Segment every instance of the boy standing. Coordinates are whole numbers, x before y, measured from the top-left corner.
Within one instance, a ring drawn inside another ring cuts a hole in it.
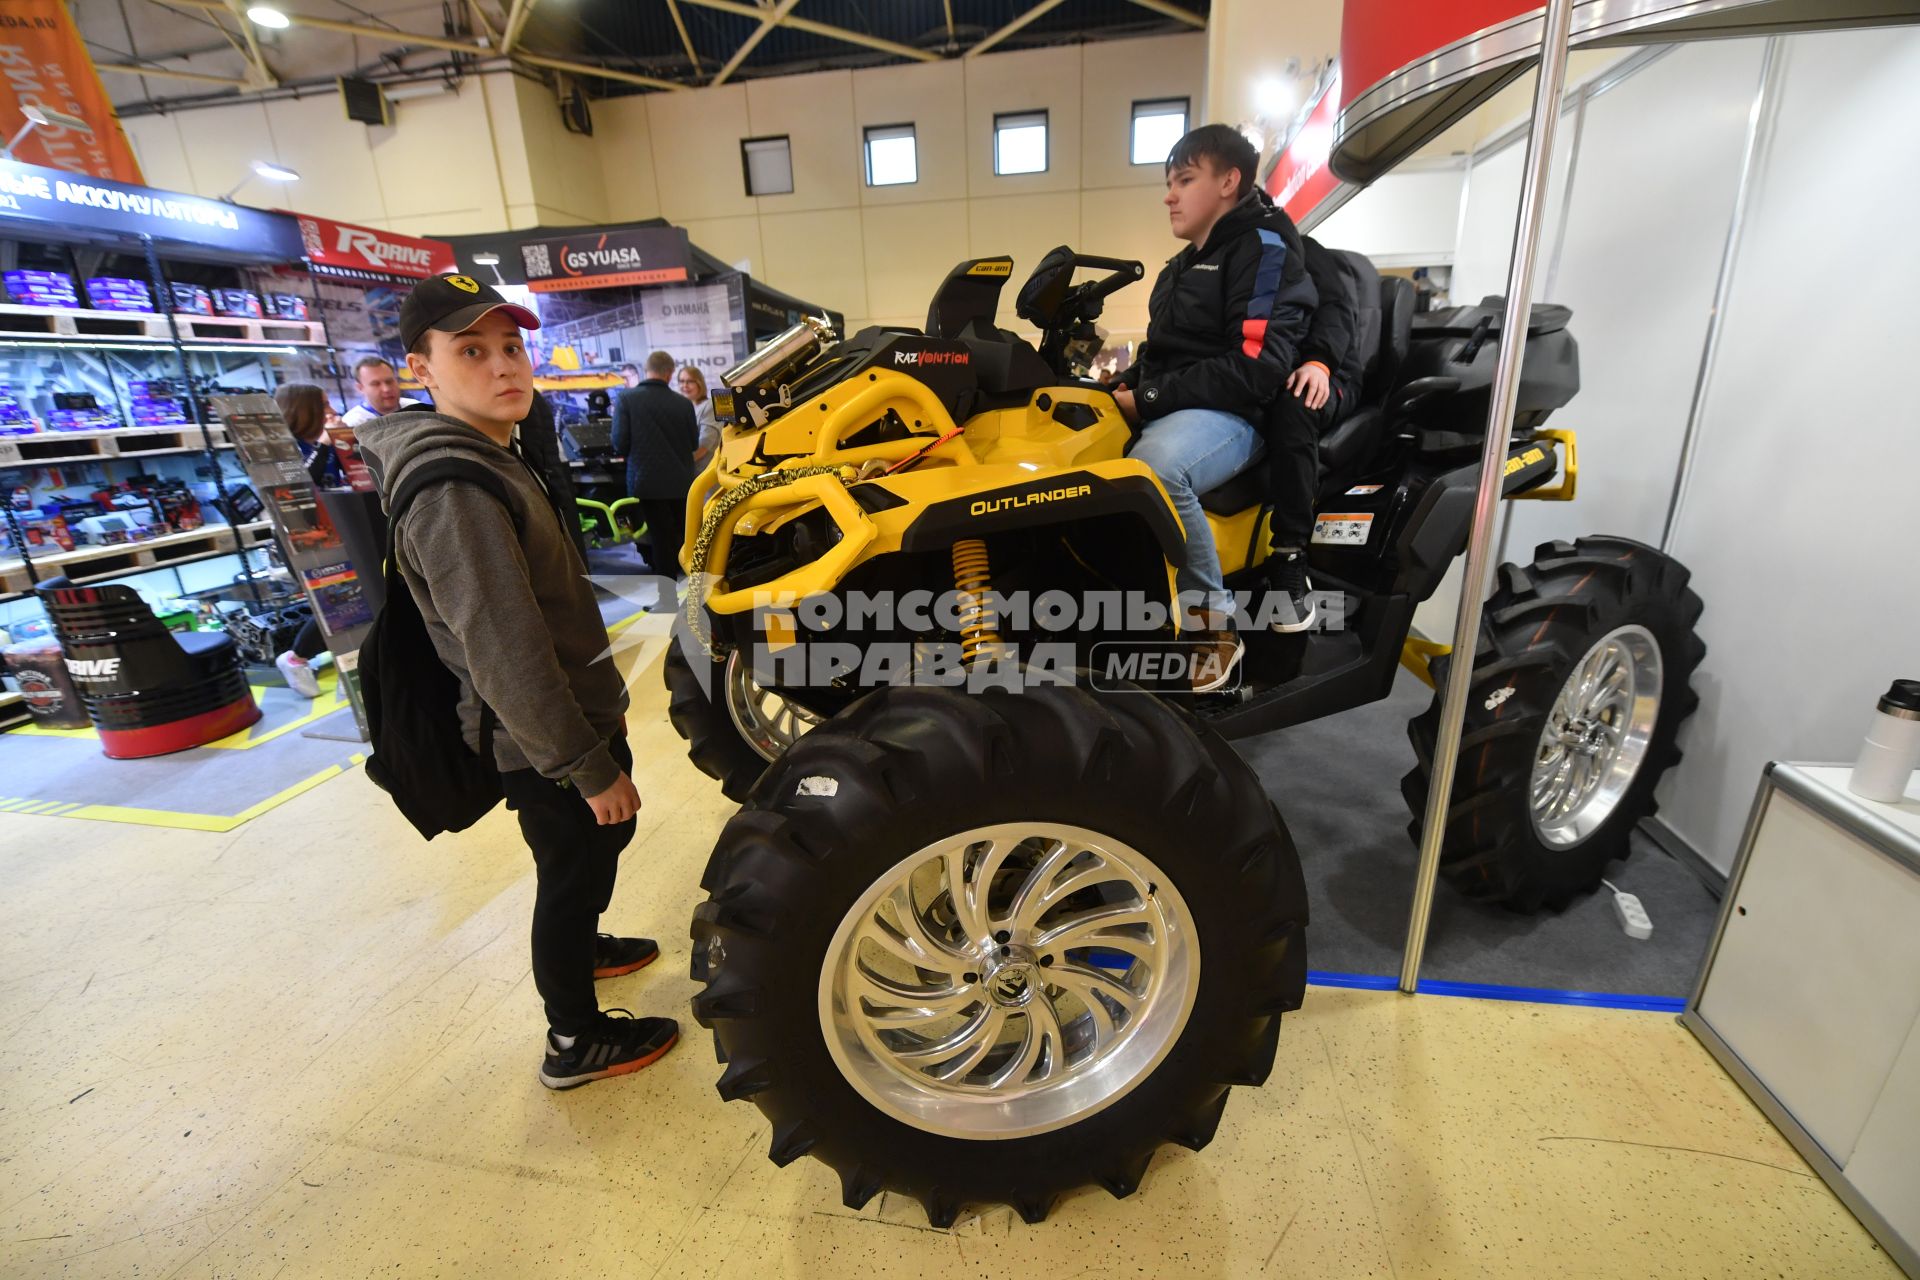
[[[1256,185],[1257,151],[1236,129],[1214,123],[1183,136],[1168,156],[1166,204],[1172,233],[1189,244],[1164,267],[1151,293],[1149,329],[1142,359],[1127,370],[1114,397],[1125,415],[1144,426],[1131,455],[1149,465],[1165,486],[1185,529],[1187,562],[1175,579],[1183,595],[1198,592],[1203,604],[1197,638],[1212,646],[1220,661],[1199,666],[1217,673],[1194,688],[1206,693],[1225,685],[1245,648],[1233,627],[1233,607],[1199,495],[1230,480],[1257,460],[1263,449],[1260,426],[1293,370],[1317,298],[1296,227]],[[1308,618],[1303,554],[1276,567],[1276,585],[1293,597],[1296,622]]]
[[[515,424],[528,415],[533,394],[531,365],[520,330],[539,327],[537,317],[470,277],[449,274],[422,281],[403,303],[400,325],[411,371],[433,394],[438,410],[390,414],[361,428],[360,443],[384,494],[394,494],[414,466],[451,456],[477,460],[499,472],[512,499],[510,507],[474,484],[452,479],[423,489],[395,526],[394,556],[441,660],[460,678],[460,720],[469,745],[497,761],[507,804],[515,812],[537,869],[532,935],[533,975],[550,1027],[540,1079],[550,1088],[566,1088],[645,1067],[671,1049],[679,1031],[673,1019],[603,1015],[593,992],[594,979],[635,971],[658,956],[653,940],[597,934],[597,920],[610,902],[620,853],[632,838],[640,800],[631,781],[623,714],[628,701],[584,566],[556,503],[520,453]],[[497,722],[489,743],[479,741],[483,705]]]

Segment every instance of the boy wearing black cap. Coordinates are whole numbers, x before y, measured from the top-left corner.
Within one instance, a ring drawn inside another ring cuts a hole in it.
[[[470,277],[446,274],[421,282],[403,303],[400,326],[411,373],[432,392],[438,410],[396,413],[361,426],[358,440],[384,494],[392,495],[414,467],[447,456],[476,459],[498,471],[511,497],[511,509],[475,484],[450,479],[423,489],[393,531],[394,556],[441,659],[461,680],[461,723],[470,746],[492,754],[538,870],[532,933],[533,975],[551,1027],[540,1078],[550,1088],[567,1088],[648,1066],[674,1045],[678,1024],[668,1018],[613,1018],[600,1012],[592,981],[634,971],[658,957],[653,940],[597,934],[597,920],[610,902],[620,853],[632,838],[640,800],[631,780],[623,714],[628,700],[583,563],[557,505],[519,452],[515,424],[527,415],[533,395],[532,366],[520,330],[539,327],[538,317]],[[482,703],[498,722],[490,743],[478,742]]]

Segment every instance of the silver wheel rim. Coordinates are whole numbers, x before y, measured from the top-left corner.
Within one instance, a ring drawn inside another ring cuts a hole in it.
[[[1601,637],[1574,667],[1554,703],[1541,735],[1531,779],[1530,804],[1535,832],[1544,843],[1557,848],[1571,848],[1591,837],[1620,805],[1644,762],[1660,708],[1664,667],[1658,642],[1646,628],[1630,624]]]
[[[802,735],[822,722],[822,717],[779,694],[763,688],[753,680],[751,668],[736,648],[728,657],[725,675],[727,709],[740,735],[758,755],[768,762],[776,760]]]
[[[1197,992],[1201,954],[1187,906],[1164,873],[1136,849],[1102,834],[1057,822],[1027,822],[980,827],[926,846],[883,873],[843,917],[825,956],[819,988],[819,1014],[825,1041],[842,1074],[865,1099],[893,1118],[935,1134],[974,1139],[1007,1139],[1061,1129],[1113,1104],[1153,1073],[1183,1032]]]

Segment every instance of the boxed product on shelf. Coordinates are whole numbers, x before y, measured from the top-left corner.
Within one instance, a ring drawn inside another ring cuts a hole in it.
[[[0,383],[0,436],[12,436],[32,434],[39,432],[39,424],[12,394],[10,389]]]
[[[213,301],[216,311],[221,315],[260,319],[264,318],[262,304],[259,295],[249,290],[229,289],[217,289],[212,291]]]
[[[212,298],[208,290],[196,285],[175,282],[170,285],[173,302],[173,311],[180,313],[186,313],[212,316],[214,314]]]
[[[86,281],[87,293],[92,306],[96,309],[147,312],[154,311],[151,292],[143,282],[131,278],[111,277],[92,277]]]
[[[78,307],[78,300],[72,279],[63,273],[28,270],[12,270],[4,273],[3,277],[9,298],[16,303],[24,305]]]
[[[274,318],[297,321],[306,321],[309,317],[306,299],[298,295],[278,294],[268,294],[266,300],[269,314]]]
[[[53,431],[83,431],[115,428],[121,425],[116,415],[98,403],[97,398],[90,393],[53,391],[52,396],[52,407],[47,416],[47,429]]]

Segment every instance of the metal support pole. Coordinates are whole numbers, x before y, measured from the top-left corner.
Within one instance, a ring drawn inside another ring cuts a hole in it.
[[[1508,453],[1531,306],[1534,271],[1563,92],[1573,0],[1548,0],[1513,252],[1508,276],[1507,309],[1501,330],[1490,411],[1446,685],[1435,744],[1432,777],[1425,810],[1418,870],[1399,984],[1401,992],[1414,994],[1425,948],[1480,623],[1493,541],[1495,509],[1502,497],[1503,467]]]

